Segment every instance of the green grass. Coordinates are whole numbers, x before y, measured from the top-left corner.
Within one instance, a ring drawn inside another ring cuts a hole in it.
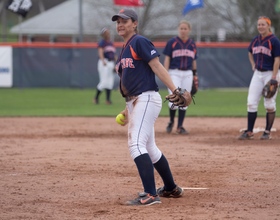
[[[104,116],[110,116],[115,117],[125,106],[125,102],[118,90],[113,90],[112,95],[113,105],[105,105],[105,92],[102,93],[100,99],[100,104],[96,105],[91,102],[95,94],[95,89],[72,89],[50,88],[38,88],[34,89],[26,88],[0,88],[0,117],[17,116],[89,116],[93,117]],[[208,90],[200,90],[195,96],[195,104],[191,104],[187,112],[187,116],[200,117],[208,116],[211,117],[245,117],[247,113],[246,101],[247,97],[247,89],[210,89]],[[160,116],[168,116],[168,107],[167,102],[164,102]],[[263,100],[260,101],[258,116],[265,116],[265,110],[263,106]],[[164,89],[160,91],[164,101],[164,97],[168,92]],[[277,103],[277,108],[280,108],[280,102]]]

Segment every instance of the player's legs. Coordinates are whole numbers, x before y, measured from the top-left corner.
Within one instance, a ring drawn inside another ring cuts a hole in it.
[[[97,90],[95,98],[95,103],[98,103],[99,101],[99,97],[103,90],[106,89],[106,102],[107,104],[111,104],[110,95],[111,97],[111,90],[113,89],[114,83],[114,62],[110,61],[109,62],[106,58],[106,63],[105,67],[103,63],[100,59],[98,62],[99,84],[98,82],[97,89]]]
[[[99,97],[102,92],[103,91],[100,91],[97,87],[96,92],[96,94],[94,100],[92,101],[96,104],[99,104]]]
[[[127,106],[129,115],[128,134],[129,139],[128,140],[128,145],[129,145],[132,158],[134,159],[138,156],[144,153],[148,153],[147,148],[147,143],[149,148],[157,147],[154,144],[154,124],[161,110],[162,105],[162,101],[161,97],[159,93],[154,91],[148,91],[150,92],[145,92],[138,96],[136,100],[134,100],[127,102]],[[152,158],[152,160],[158,160],[160,156],[157,158]]]
[[[258,109],[258,105],[262,95],[262,89],[264,85],[264,81],[260,71],[255,71],[251,80],[248,93],[247,102],[247,110],[248,114],[247,119],[247,129],[248,131],[253,132],[253,130],[257,116]]]
[[[266,110],[266,125],[265,130],[261,138],[261,139],[265,140],[266,139],[270,139],[270,132],[274,122],[276,113],[276,100],[278,92],[278,90],[275,95],[271,98],[264,98],[264,106]],[[265,77],[265,84],[270,80],[272,75],[272,71],[268,71],[270,72],[265,72],[264,79]],[[279,71],[276,78],[277,79],[279,83],[279,80],[280,76]]]
[[[108,66],[107,65],[103,65],[103,62],[100,60],[98,60],[98,70],[99,78],[99,82],[97,86],[97,89],[100,91],[104,91],[102,90],[106,88],[106,78],[108,74],[107,75],[108,70]]]
[[[178,108],[177,106],[173,106],[171,102],[168,103],[169,109],[169,115],[170,119],[168,124],[166,128],[166,132],[170,134],[174,125],[174,121],[176,113],[176,112]],[[182,71],[175,69],[169,69],[169,74],[172,80],[176,87],[181,87],[181,82],[182,78],[181,73]],[[168,93],[171,94],[174,92],[168,89]]]
[[[104,72],[106,71],[107,67],[103,65],[103,62],[99,59],[97,64],[97,68],[99,76],[99,83],[97,85],[95,97],[93,101],[95,104],[99,104],[99,97],[101,94],[104,88],[104,83],[105,79]]]
[[[108,61],[107,64],[107,72],[105,73],[105,77],[104,77],[106,81],[105,88],[111,90],[113,89],[114,83],[114,69],[115,65],[113,61]]]
[[[189,71],[180,71],[180,78],[181,78],[180,82],[179,87],[183,88],[190,92],[192,87],[193,79],[193,74],[191,70],[187,70]],[[187,107],[183,108],[179,108],[178,115],[177,133],[180,134],[188,134],[188,132],[184,129],[183,125],[187,109]]]
[[[110,105],[111,104],[112,104],[111,100],[110,96],[111,98],[111,90],[110,89],[106,89],[106,104]]]
[[[176,186],[175,182],[174,182],[172,174],[167,160],[160,150],[158,148],[155,141],[154,128],[147,142],[147,150],[150,157],[155,168],[161,177],[166,188],[171,190],[175,188]]]
[[[171,133],[172,130],[174,125],[174,121],[176,113],[176,110],[179,108],[175,106],[174,105],[173,107],[171,102],[168,103],[169,111],[169,119],[170,117],[168,124],[166,128],[166,132],[169,133]],[[172,80],[176,87],[178,87],[180,82],[180,75],[177,69],[169,69],[169,74]],[[171,94],[174,92],[169,89],[168,88],[168,93]]]
[[[167,160],[160,150],[158,148],[156,145],[154,135],[154,130],[147,143],[147,149],[155,169],[156,169],[159,174],[161,177],[164,184],[164,187],[170,190],[173,190],[176,186],[175,182],[174,181],[172,173],[170,169],[169,164]]]
[[[169,108],[169,117],[170,119],[166,128],[166,132],[169,133],[171,133],[174,125],[174,120],[176,113],[176,109],[173,109]]]
[[[272,98],[264,98],[264,106],[267,112],[275,112],[276,110],[276,100],[278,92],[278,90]],[[272,71],[268,71],[270,72],[265,72],[263,77],[264,79],[264,85],[270,80],[272,75]],[[280,78],[280,74],[279,71],[276,77],[279,83]]]
[[[162,154],[162,153],[159,149],[156,144],[155,139],[154,126],[153,128],[146,144],[146,148],[149,155],[152,161],[152,163],[156,163],[160,158]]]
[[[107,72],[105,76],[106,78],[106,84],[104,84],[104,86],[106,90],[106,103],[108,104],[112,104],[111,97],[111,92],[113,88],[114,84],[114,63],[113,61],[109,61],[108,63],[107,61]]]
[[[153,161],[155,161],[159,159],[161,155],[160,151],[154,143],[154,124],[160,112],[162,105],[162,101],[160,96],[158,92],[150,91],[152,92],[146,92],[138,96],[138,98],[127,103],[129,121],[128,128],[128,144],[131,156],[134,160],[138,170],[144,188],[144,192],[148,193],[152,195],[156,195],[156,190],[155,186]]]
[[[253,75],[250,83],[248,92],[247,101],[247,128],[238,138],[239,140],[243,140],[252,139],[254,135],[253,130],[257,116],[258,106],[262,94],[263,82],[262,77],[260,72],[256,70]]]

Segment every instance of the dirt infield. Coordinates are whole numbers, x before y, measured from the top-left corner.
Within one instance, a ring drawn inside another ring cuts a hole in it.
[[[186,188],[184,197],[177,199],[170,199],[162,198],[162,204],[145,207],[128,207],[121,204],[125,201],[136,197],[137,192],[142,191],[142,186],[134,163],[130,157],[127,147],[126,128],[116,124],[113,118],[66,118],[0,118],[0,210],[1,220],[29,219],[39,220],[100,219],[108,220],[141,219],[170,219],[174,220],[191,219],[262,219],[271,220],[280,219],[280,118],[276,119],[274,126],[277,130],[273,133],[273,139],[268,141],[259,140],[261,132],[255,134],[255,139],[248,141],[238,141],[239,129],[246,127],[246,118],[186,118],[185,123],[190,134],[186,136],[180,136],[173,133],[168,135],[164,132],[169,118],[159,118],[156,124],[156,139],[158,145],[168,159],[176,181],[181,186]],[[255,127],[264,127],[265,118],[258,118]],[[156,172],[157,188],[163,184]]]

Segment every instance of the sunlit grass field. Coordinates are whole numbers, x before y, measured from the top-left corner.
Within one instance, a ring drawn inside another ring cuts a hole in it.
[[[118,90],[112,90],[112,105],[105,105],[105,92],[100,95],[100,104],[97,105],[93,103],[93,98],[95,94],[95,89],[72,89],[50,88],[0,88],[0,117],[17,116],[66,116],[97,117],[102,116],[115,117],[125,106],[125,102]],[[247,88],[242,89],[210,89],[200,90],[195,96],[195,103],[191,104],[187,111],[187,116],[200,117],[245,117],[247,114],[246,99],[247,101]],[[160,116],[168,116],[168,104],[164,100],[165,95],[167,95],[167,90],[161,88],[160,93],[163,99],[163,106]],[[265,110],[263,106],[263,99],[261,99],[259,107],[258,116],[265,116]],[[280,109],[280,102],[277,103],[277,108]]]

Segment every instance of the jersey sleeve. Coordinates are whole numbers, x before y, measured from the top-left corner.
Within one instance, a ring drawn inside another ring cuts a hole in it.
[[[163,54],[168,56],[171,57],[172,57],[172,49],[173,37],[172,39],[168,41],[163,51]]]
[[[103,48],[105,43],[105,41],[104,40],[100,40],[98,43],[98,47],[99,47]]]
[[[137,39],[136,46],[136,52],[138,56],[146,62],[148,63],[149,62],[156,57],[160,56],[159,55],[158,51],[157,51],[152,42],[147,39],[143,37],[141,37]]]
[[[252,42],[251,42],[247,49],[248,49],[248,52],[252,53]]]
[[[273,53],[274,57],[279,57],[280,55],[280,40],[277,38],[275,38],[275,41],[272,47],[273,49]]]
[[[192,40],[193,52],[194,50],[195,54],[194,60],[196,60],[198,57],[197,47],[195,42],[196,41]]]

